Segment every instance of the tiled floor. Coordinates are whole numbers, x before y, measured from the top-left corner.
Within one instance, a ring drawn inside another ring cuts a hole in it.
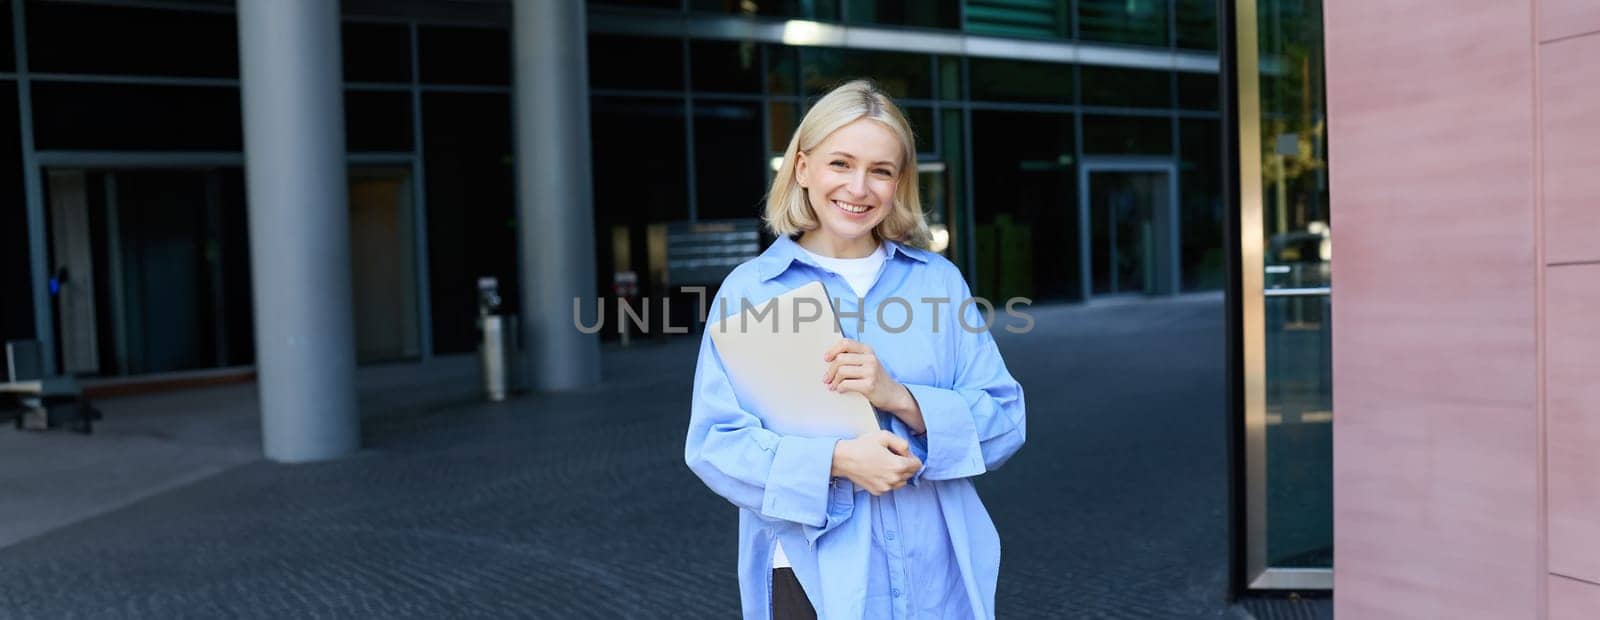
[[[578,392],[530,396],[504,403],[409,406],[401,386],[384,399],[364,399],[366,450],[355,458],[289,467],[256,460],[0,549],[0,615],[11,617],[737,617],[739,608],[734,572],[736,509],[704,488],[681,461],[696,341],[683,339],[606,352],[606,385]],[[1215,296],[1113,305],[1036,307],[1033,334],[997,334],[1009,365],[1027,393],[1029,442],[1004,469],[981,477],[978,485],[1001,533],[1004,551],[997,606],[1000,617],[1188,618],[1332,617],[1327,601],[1239,605],[1226,603],[1221,300]]]

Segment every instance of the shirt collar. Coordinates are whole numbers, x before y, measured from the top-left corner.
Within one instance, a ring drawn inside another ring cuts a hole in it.
[[[758,273],[762,281],[769,281],[784,273],[795,262],[800,262],[811,266],[820,268],[794,240],[786,235],[781,235],[758,259]],[[912,249],[893,241],[883,241],[888,253],[888,258],[892,259],[897,255],[925,264],[928,259]]]

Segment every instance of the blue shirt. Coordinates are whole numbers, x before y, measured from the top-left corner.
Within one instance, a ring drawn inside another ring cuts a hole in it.
[[[907,439],[923,465],[906,487],[877,497],[845,480],[829,477],[836,439],[779,435],[767,429],[730,382],[707,331],[700,346],[685,454],[686,463],[711,489],[740,508],[738,569],[744,618],[770,618],[772,548],[781,540],[798,580],[821,618],[992,618],[1000,555],[999,537],[970,479],[1004,464],[1025,442],[1024,392],[1006,368],[977,304],[961,305],[971,294],[958,269],[940,255],[887,242],[889,257],[864,299],[858,299],[841,277],[816,265],[791,238],[781,237],[760,256],[739,266],[725,279],[709,310],[718,318],[739,312],[744,298],[754,305],[818,279],[834,300],[844,336],[872,346],[883,367],[910,391],[921,408],[927,433],[915,437],[897,417],[879,411],[879,426]]]

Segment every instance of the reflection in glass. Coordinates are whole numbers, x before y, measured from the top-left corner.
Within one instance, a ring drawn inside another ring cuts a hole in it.
[[[1184,291],[1217,290],[1224,285],[1224,253],[1218,241],[1222,238],[1225,213],[1221,192],[1221,174],[1219,141],[1220,123],[1217,119],[1180,119],[1180,147],[1179,178],[1182,282]]]
[[[1011,101],[1068,104],[1073,104],[1073,65],[1041,62],[971,58],[969,64],[971,96],[973,100],[990,101]]]
[[[858,24],[873,24],[948,29],[957,29],[960,10],[957,0],[849,0],[846,4],[848,12],[846,22]]]
[[[1332,564],[1332,420],[1330,308],[1332,246],[1326,170],[1325,112],[1320,1],[1259,2],[1260,93],[1261,194],[1265,311],[1265,398],[1266,560],[1269,568],[1330,568]]]
[[[760,46],[752,41],[731,42],[695,40],[690,43],[692,87],[697,92],[752,93],[759,92],[761,88]]]
[[[506,312],[515,313],[520,302],[517,268],[515,196],[511,136],[511,103],[509,95],[495,93],[424,92],[422,96],[424,160],[426,178],[430,309],[435,353],[473,352],[480,339],[475,326],[478,277],[498,277]]]
[[[1083,120],[1083,150],[1085,154],[1124,155],[1166,155],[1171,153],[1171,120],[1167,117],[1084,115]]]
[[[971,115],[974,240],[975,292],[997,300],[1021,295],[1038,300],[1075,300],[1083,297],[1078,216],[1077,162],[1074,156],[1073,118],[1070,114],[974,110]]]
[[[362,363],[411,359],[420,355],[420,344],[414,218],[409,167],[372,167],[351,169],[348,184],[348,202],[350,231],[352,306],[355,317],[355,340],[357,361]]]
[[[588,39],[589,88],[596,90],[683,90],[683,57],[681,40],[674,38],[648,37],[635,37],[616,35],[591,34]]]
[[[1219,32],[1217,19],[1218,15],[1216,0],[1176,0],[1174,11],[1176,18],[1176,47],[1187,49],[1214,51],[1218,49]]]
[[[966,0],[964,28],[968,33],[991,36],[1052,39],[1066,39],[1071,37],[1071,4],[1066,0]]]
[[[117,170],[52,169],[46,173],[47,212],[51,224],[50,263],[60,284],[54,307],[62,371],[81,376],[115,376],[182,371],[249,364],[253,359],[252,320],[248,243],[242,172],[236,168],[221,170]]]
[[[883,52],[828,48],[806,48],[801,50],[803,83],[807,94],[820,95],[851,79],[867,77],[874,79],[885,92],[895,98],[932,99],[932,63],[927,55],[895,52]]]
[[[1134,294],[1153,294],[1164,291],[1160,281],[1167,270],[1161,268],[1161,259],[1172,248],[1163,248],[1164,211],[1170,209],[1169,173],[1153,171],[1094,171],[1088,174],[1088,227],[1090,240],[1092,291],[1094,295]]]
[[[694,169],[696,177],[697,216],[703,220],[732,219],[752,219],[759,216],[764,190],[766,160],[763,156],[760,108],[759,103],[696,99],[694,109]]]
[[[1266,448],[1268,526],[1266,545],[1268,567],[1325,568],[1332,566],[1332,429],[1330,297],[1326,295],[1303,295],[1295,296],[1270,296],[1265,300],[1267,373]]]
[[[1082,40],[1149,46],[1166,46],[1168,42],[1168,27],[1167,22],[1168,0],[1077,0],[1079,27],[1079,36]]]
[[[595,230],[600,233],[596,237],[596,291],[611,291],[618,253],[626,253],[639,258],[627,267],[640,274],[641,296],[661,294],[652,288],[652,279],[643,275],[666,266],[653,264],[645,247],[646,231],[650,225],[688,220],[688,165],[686,153],[686,111],[681,99],[594,97],[591,116]],[[617,248],[618,239],[608,232],[618,227],[628,230],[628,248]],[[697,130],[702,121],[696,118]]]
[[[691,11],[700,12],[755,16],[798,18],[822,21],[838,21],[840,17],[839,0],[690,0],[688,6]],[[615,3],[620,0],[603,0],[608,3]],[[667,3],[676,5],[678,0],[671,0]],[[647,0],[652,4],[662,0]]]
[[[511,46],[510,31],[501,28],[422,26],[418,30],[418,59],[420,80],[426,83],[507,85],[511,79]]]
[[[1171,72],[1085,65],[1080,67],[1083,103],[1088,106],[1169,108],[1172,104]]]

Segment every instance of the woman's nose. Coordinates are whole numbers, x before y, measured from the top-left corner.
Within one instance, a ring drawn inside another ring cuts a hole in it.
[[[859,171],[851,175],[847,188],[853,196],[860,196],[865,194],[865,175]]]

